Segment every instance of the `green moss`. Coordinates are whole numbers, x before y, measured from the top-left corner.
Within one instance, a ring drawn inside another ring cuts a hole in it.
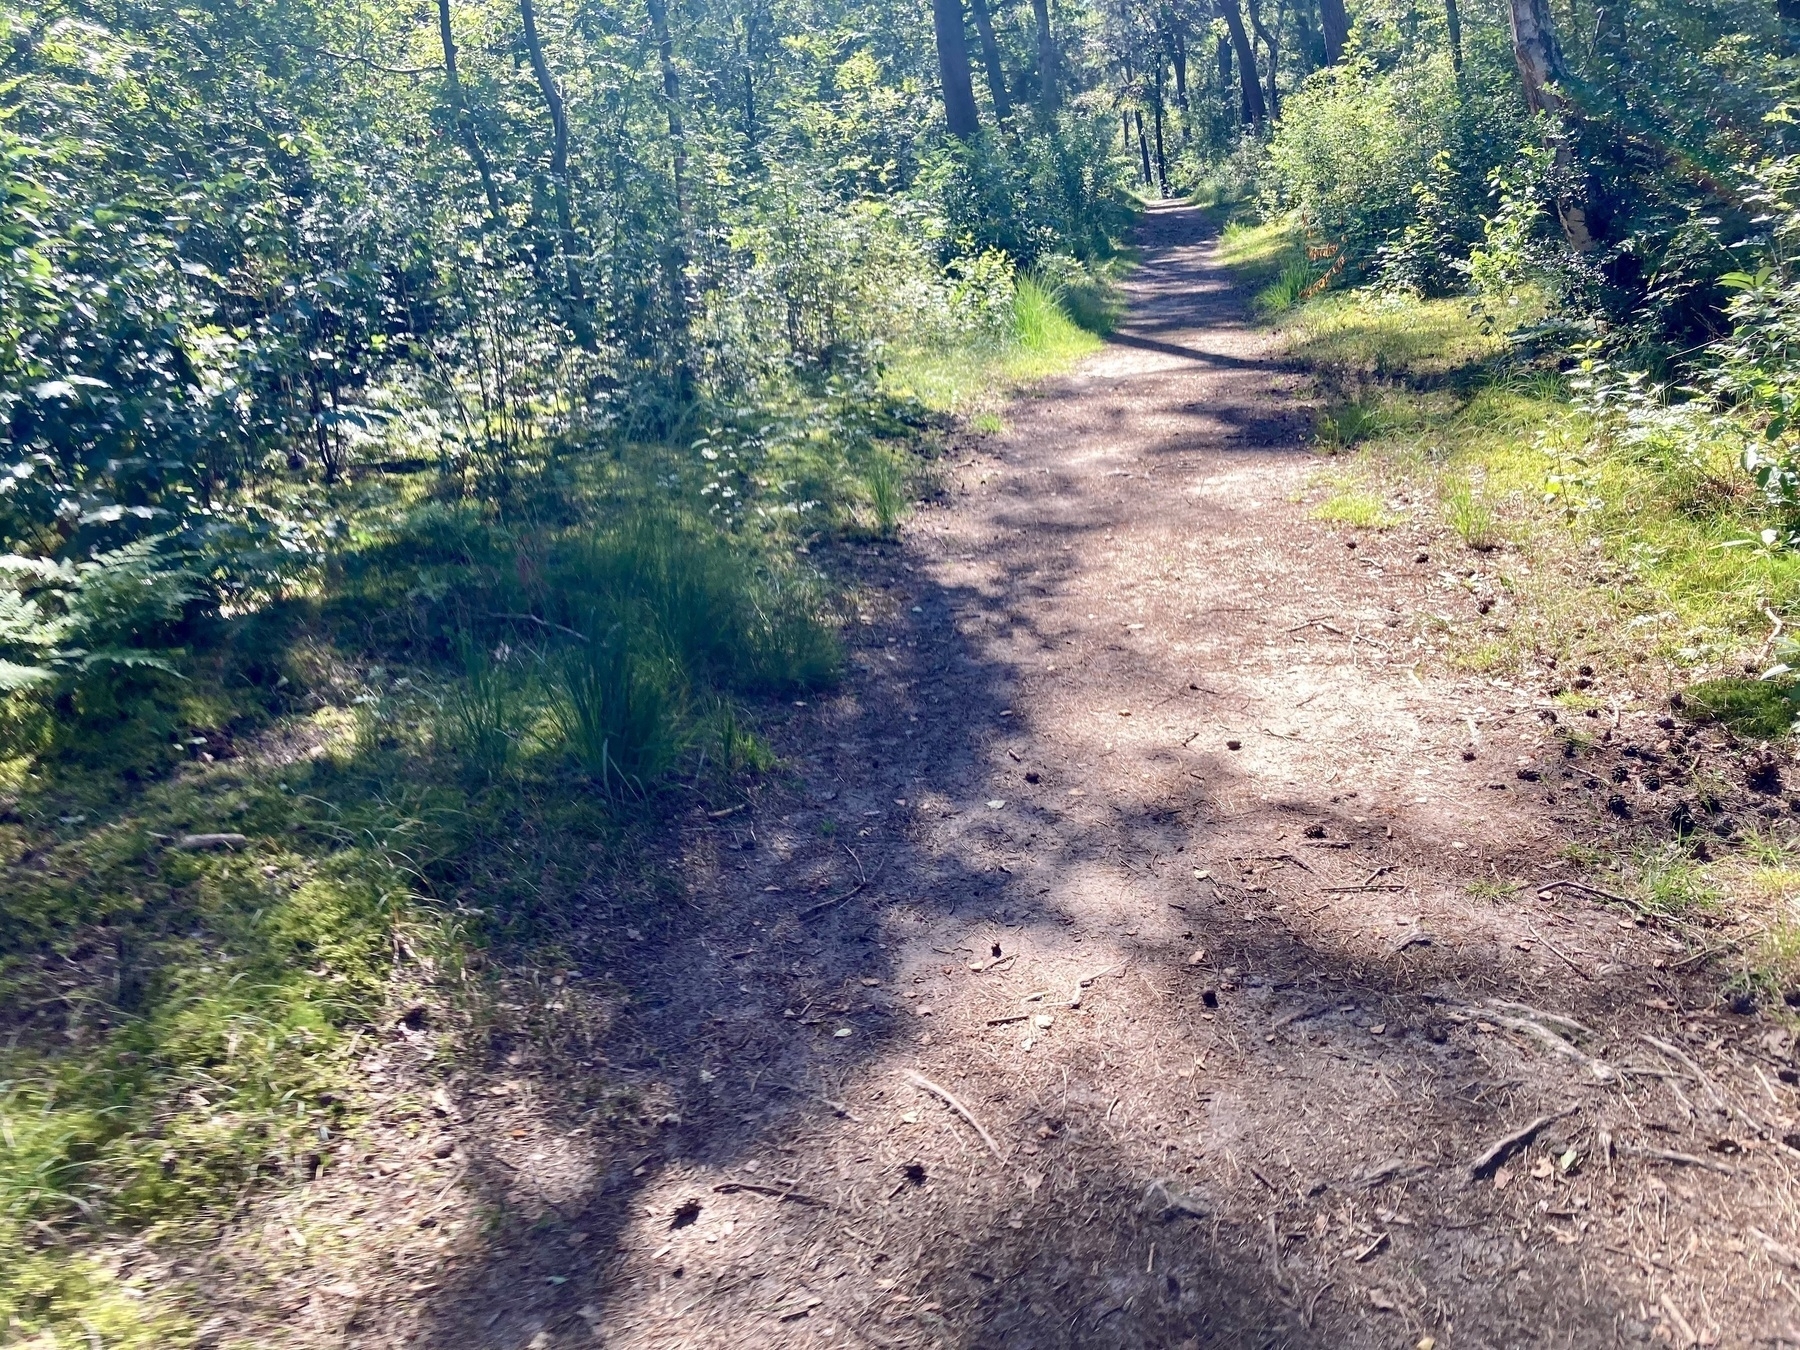
[[[1334,493],[1314,508],[1310,513],[1314,519],[1366,529],[1386,529],[1397,523],[1397,519],[1387,511],[1381,499],[1368,492],[1353,490],[1341,490]]]
[[[1800,716],[1800,682],[1787,679],[1761,680],[1726,678],[1697,683],[1683,690],[1678,712],[1687,720],[1719,722],[1743,737],[1761,740],[1777,740],[1787,736]]]

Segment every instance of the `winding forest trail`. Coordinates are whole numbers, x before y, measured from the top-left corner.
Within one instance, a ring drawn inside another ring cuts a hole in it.
[[[1796,1106],[1767,1022],[1731,1017],[1670,967],[1671,941],[1587,892],[1518,885],[1575,873],[1558,849],[1602,829],[1584,783],[1569,777],[1532,691],[1431,672],[1425,614],[1468,615],[1489,581],[1476,554],[1441,561],[1400,532],[1347,541],[1294,503],[1312,467],[1305,396],[1217,264],[1199,212],[1152,210],[1126,322],[1104,353],[1010,408],[1007,431],[950,461],[948,492],[893,544],[861,549],[852,677],[836,696],[793,710],[777,739],[796,773],[735,816],[694,811],[681,828],[692,907],[643,945],[652,951],[602,1035],[605,1069],[664,1115],[632,1143],[536,1134],[514,1158],[497,1107],[475,1170],[540,1219],[452,1270],[411,1340],[436,1345],[1118,1347],[1771,1345],[1800,1343],[1796,1166],[1779,1141]],[[508,1108],[551,1117],[558,1073],[539,1072],[540,1105]]]

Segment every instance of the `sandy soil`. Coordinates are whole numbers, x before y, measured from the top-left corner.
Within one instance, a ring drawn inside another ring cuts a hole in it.
[[[294,1322],[361,1346],[1462,1347],[1800,1344],[1800,1244],[1792,1039],[1762,1012],[1732,1013],[1686,942],[1587,889],[1563,845],[1667,814],[1673,790],[1571,765],[1540,691],[1440,673],[1428,616],[1465,620],[1492,591],[1481,557],[1390,534],[1348,543],[1293,502],[1313,468],[1306,397],[1216,266],[1198,213],[1152,211],[1127,323],[1102,355],[1008,409],[1007,431],[947,460],[946,492],[893,545],[858,548],[852,679],[830,699],[789,709],[777,741],[794,770],[737,813],[685,815],[672,860],[690,901],[652,927],[595,899],[596,931],[571,936],[572,968],[518,993],[522,1007],[586,1007],[578,1036],[496,1035],[493,1079],[453,1078],[403,1134],[416,1168],[392,1215],[419,1235],[381,1273],[300,1295]],[[1668,757],[1668,731],[1636,705],[1587,725]],[[403,1028],[369,1060],[372,1072],[429,1077]]]

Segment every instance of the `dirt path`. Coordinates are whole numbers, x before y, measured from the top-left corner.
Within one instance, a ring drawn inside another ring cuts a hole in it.
[[[1429,614],[1468,614],[1484,584],[1474,556],[1438,559],[1396,535],[1352,547],[1291,502],[1310,472],[1307,407],[1212,261],[1197,213],[1153,211],[1128,323],[1107,351],[1010,411],[1008,431],[954,464],[948,500],[916,518],[901,545],[866,549],[852,680],[825,704],[794,708],[782,747],[801,774],[739,814],[684,822],[693,905],[645,937],[637,973],[588,972],[609,994],[579,1062],[519,1044],[507,1090],[446,1113],[500,1222],[437,1259],[425,1311],[370,1313],[360,1336],[446,1346],[1567,1346],[1800,1344],[1800,1218],[1795,1203],[1790,1042],[1674,976],[1671,940],[1584,892],[1515,886],[1575,872],[1558,848],[1599,828],[1580,777],[1568,778],[1534,692],[1431,675]],[[1491,1144],[1536,1122],[1535,1141],[1471,1175]],[[598,1116],[575,1091],[584,1074],[617,1085]]]

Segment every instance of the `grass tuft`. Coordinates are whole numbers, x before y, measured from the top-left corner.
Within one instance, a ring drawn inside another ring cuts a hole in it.
[[[1763,680],[1724,678],[1694,684],[1683,690],[1678,713],[1687,720],[1719,722],[1739,735],[1753,739],[1774,741],[1787,736],[1800,716],[1800,682],[1788,679]]]

